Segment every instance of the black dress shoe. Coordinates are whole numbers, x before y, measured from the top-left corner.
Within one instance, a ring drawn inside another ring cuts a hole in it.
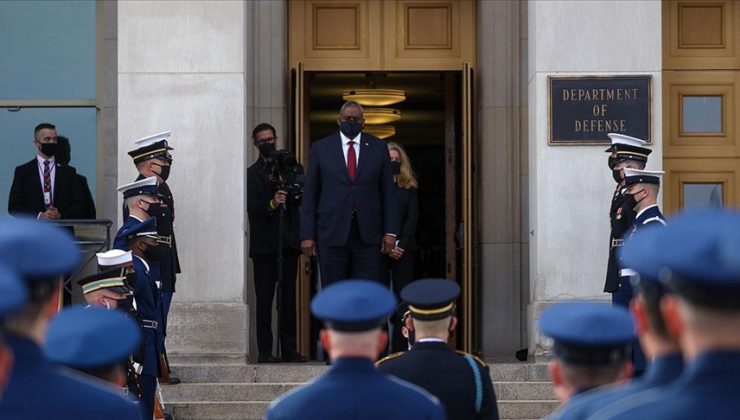
[[[260,354],[258,357],[258,363],[279,363],[278,359],[271,355],[264,355]]]
[[[168,381],[164,381],[164,379],[160,379],[159,382],[160,384],[167,385],[176,385],[182,383],[182,381],[178,378],[173,376],[169,376]]]
[[[306,357],[299,353],[294,353],[284,358],[283,361],[287,363],[305,363],[309,360]]]

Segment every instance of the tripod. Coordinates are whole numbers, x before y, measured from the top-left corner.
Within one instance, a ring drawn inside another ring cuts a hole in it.
[[[282,314],[283,310],[282,305],[282,290],[284,270],[283,241],[283,236],[284,214],[286,210],[286,206],[283,202],[278,208],[278,231],[277,256],[276,260],[277,264],[276,300],[277,320],[277,349],[276,354],[278,359],[282,359],[282,355],[283,347],[281,330],[282,322]]]

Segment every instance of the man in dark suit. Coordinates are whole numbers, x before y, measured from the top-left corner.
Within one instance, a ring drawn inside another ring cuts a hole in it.
[[[35,159],[16,168],[8,200],[8,212],[15,216],[29,216],[47,220],[84,218],[86,214],[84,197],[76,176],[75,168],[58,164],[55,159],[57,152],[57,133],[54,125],[46,123],[37,125],[34,131],[34,143],[39,152]]]
[[[306,183],[301,212],[301,248],[308,257],[318,254],[322,285],[326,285],[342,279],[355,278],[381,281],[382,253],[389,253],[394,248],[398,231],[398,210],[390,158],[386,143],[366,133],[360,133],[364,125],[363,109],[358,103],[351,101],[343,104],[338,118],[339,132],[315,142],[310,150]]]
[[[401,292],[401,297],[409,306],[410,318],[406,322],[407,328],[415,331],[416,341],[410,351],[393,354],[379,361],[376,366],[380,372],[392,375],[421,387],[425,389],[438,398],[444,407],[448,419],[499,419],[496,399],[487,365],[475,356],[466,353],[453,351],[447,343],[450,332],[456,327],[457,319],[454,315],[455,307],[454,303],[460,292],[460,288],[455,282],[444,279],[424,279],[409,284]]]
[[[278,332],[282,361],[291,362],[306,362],[306,358],[298,353],[296,349],[295,289],[298,256],[300,252],[298,235],[299,223],[299,198],[278,187],[286,180],[281,178],[280,168],[266,167],[266,158],[274,157],[276,137],[275,129],[270,124],[262,123],[255,127],[252,134],[254,145],[259,149],[259,156],[255,163],[247,169],[247,208],[250,230],[250,243],[249,254],[253,264],[256,301],[256,324],[259,355],[258,363],[267,363],[280,361],[272,355],[272,304],[275,293],[276,284],[279,289],[278,316],[279,321]],[[282,235],[282,253],[278,259],[278,239]],[[282,263],[282,279],[278,285],[278,267]],[[302,167],[296,165],[292,172],[303,172]]]
[[[86,177],[78,173],[77,172],[76,176],[83,194],[84,204],[84,219],[96,219],[96,208],[94,199],[89,187],[88,182]],[[64,166],[70,166],[71,156],[71,145],[68,138],[60,135],[58,138],[58,152],[56,156],[57,163],[58,163]]]

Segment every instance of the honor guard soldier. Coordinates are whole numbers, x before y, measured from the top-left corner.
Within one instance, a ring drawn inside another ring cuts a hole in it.
[[[168,131],[143,138],[135,141],[136,148],[128,153],[131,157],[139,175],[136,180],[142,180],[148,177],[156,176],[157,186],[157,192],[162,201],[160,206],[155,206],[148,213],[157,218],[157,227],[159,234],[169,239],[169,245],[159,247],[154,251],[152,268],[156,271],[161,282],[161,290],[163,310],[163,335],[166,336],[167,319],[172,299],[175,292],[176,274],[180,274],[180,267],[174,229],[175,211],[173,195],[167,183],[173,162],[170,152],[173,148],[168,145],[168,139],[172,134]],[[169,377],[171,383],[180,382],[175,377]],[[124,218],[126,215],[126,207],[124,207]]]
[[[610,216],[611,230],[609,244],[609,257],[604,292],[613,293],[619,291],[619,265],[617,260],[616,251],[622,244],[623,239],[634,219],[635,213],[632,208],[624,206],[625,195],[624,177],[623,168],[630,168],[644,169],[649,155],[653,150],[645,147],[646,142],[637,138],[615,133],[608,133],[612,143],[611,147],[605,150],[610,154],[608,160],[608,165],[614,179],[617,184],[612,199],[610,210]]]
[[[389,374],[422,387],[438,398],[444,407],[448,419],[499,419],[498,410],[488,366],[475,356],[466,353],[453,351],[448,344],[449,334],[456,327],[455,302],[460,293],[460,287],[453,281],[442,279],[425,279],[410,283],[401,290],[401,297],[408,305],[410,318],[405,321],[407,329],[415,333],[415,343],[410,351],[397,353],[380,360],[377,365],[379,371]]]
[[[660,310],[660,304],[663,296],[670,292],[658,280],[662,264],[662,255],[653,251],[661,248],[657,239],[662,229],[644,229],[632,239],[626,241],[620,252],[620,258],[627,262],[638,274],[631,278],[636,294],[630,306],[630,310],[635,321],[639,341],[650,360],[644,375],[625,384],[616,384],[574,396],[564,408],[551,418],[567,420],[587,419],[606,406],[621,400],[632,398],[639,393],[666,385],[677,379],[682,372],[684,364],[678,340],[669,334],[666,322]],[[643,255],[652,255],[648,260]]]
[[[161,204],[156,177],[152,177],[154,176],[140,180],[118,187],[118,192],[122,193],[124,203],[126,210],[123,224],[119,229],[118,233],[126,230],[132,226],[150,218],[155,217]],[[127,250],[127,245],[125,240],[117,235],[114,241],[114,249]]]
[[[143,328],[142,323],[142,318],[136,310],[133,297],[136,274],[133,267],[131,251],[111,250],[104,253],[97,253],[98,266],[104,268],[105,270],[79,280],[78,282],[84,294],[86,302],[91,306],[104,307],[109,310],[118,309],[135,321],[139,328]],[[130,352],[125,368],[128,393],[138,399],[142,396],[139,378],[141,371],[145,351],[142,340],[135,351]],[[143,334],[142,330],[139,335]]]
[[[660,262],[660,281],[672,294],[664,296],[661,308],[669,334],[679,340],[687,365],[681,377],[667,386],[643,392],[606,406],[594,414],[595,419],[737,419],[740,408],[740,290],[740,212],[714,210],[693,212],[671,219],[671,223],[656,232],[657,237],[641,256],[626,258],[635,266],[655,260]],[[641,240],[643,234],[638,234],[634,240]]]
[[[604,385],[611,384],[631,377],[632,367],[629,356],[635,335],[633,321],[628,311],[624,308],[603,303],[583,302],[553,304],[543,312],[539,320],[539,328],[542,334],[552,339],[552,360],[549,367],[556,397],[564,404],[574,396]],[[568,407],[567,403],[560,407]]]
[[[141,335],[139,326],[122,311],[110,311],[102,308],[75,306],[62,310],[51,323],[47,332],[44,347],[44,354],[50,361],[113,384],[113,389],[119,392],[127,385],[126,371],[129,355],[139,346]]]
[[[325,323],[320,333],[322,343],[333,361],[331,368],[322,376],[310,383],[292,390],[272,403],[265,417],[269,420],[286,419],[320,420],[338,419],[371,420],[440,419],[444,419],[444,411],[436,398],[421,388],[406,382],[379,373],[372,364],[380,352],[387,347],[388,337],[381,327],[396,307],[396,301],[391,291],[374,281],[362,280],[344,280],[327,286],[312,299],[311,308],[313,315]]]
[[[665,220],[657,205],[657,195],[659,190],[660,180],[664,172],[626,168],[623,170],[625,177],[624,207],[632,209],[635,213],[635,217],[624,239],[630,239],[640,230],[650,225],[665,226]],[[625,266],[623,261],[619,261],[620,269],[620,280],[619,289],[612,294],[613,303],[627,308],[634,295],[630,278],[636,274],[634,270]],[[646,365],[646,360],[639,342],[634,343],[632,358],[635,376],[639,376],[644,372]]]
[[[20,309],[25,305],[28,298],[26,289],[17,273],[10,269],[4,264],[0,263],[0,404],[2,404],[2,394],[6,386],[13,367],[13,356],[12,351],[9,346],[5,344],[4,332],[4,318],[8,315]]]
[[[112,268],[88,276],[77,281],[83,292],[86,302],[91,306],[103,307],[107,309],[116,309],[127,306],[125,302],[121,302],[133,297],[133,289],[127,281],[127,274],[125,268]]]
[[[29,299],[26,305],[16,313],[7,316],[4,323],[6,330],[6,341],[14,353],[14,367],[0,405],[0,417],[4,420],[49,419],[115,419],[128,420],[139,419],[139,413],[136,407],[121,394],[83,376],[55,368],[42,354],[41,345],[49,323],[56,313],[59,303],[63,274],[74,271],[78,266],[80,259],[80,251],[68,232],[52,225],[32,220],[0,218],[0,263],[8,267],[22,278],[27,288]]]
[[[162,314],[161,300],[155,279],[151,277],[149,262],[149,256],[154,248],[158,246],[158,238],[155,218],[151,218],[130,227],[119,233],[120,238],[126,242],[133,255],[133,264],[136,275],[136,281],[134,287],[134,295],[137,311],[141,317],[141,321],[144,345],[143,366],[139,379],[142,394],[141,401],[142,419],[152,418],[154,409],[157,378],[164,369],[161,356],[163,351],[160,326]]]

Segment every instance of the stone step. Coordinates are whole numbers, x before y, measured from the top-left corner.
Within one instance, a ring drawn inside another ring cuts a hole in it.
[[[175,386],[162,386],[164,401],[169,403],[184,402],[214,401],[233,402],[269,402],[302,383],[183,383]],[[494,389],[498,400],[554,400],[552,384],[547,382],[494,382]]]
[[[269,403],[265,402],[218,402],[204,401],[202,402],[180,402],[166,405],[166,410],[171,413],[176,420],[243,420],[262,419]],[[501,419],[531,419],[542,418],[553,412],[557,406],[557,402],[532,400],[520,401],[507,401],[503,400],[498,402],[499,413]]]
[[[278,383],[290,383],[305,382],[321,374],[327,369],[327,365],[314,363],[300,364],[256,364],[234,363],[215,364],[186,363],[171,365],[174,375],[187,383],[234,383],[243,382]],[[491,378],[495,382],[545,382],[549,380],[547,365],[543,363],[490,363]]]

